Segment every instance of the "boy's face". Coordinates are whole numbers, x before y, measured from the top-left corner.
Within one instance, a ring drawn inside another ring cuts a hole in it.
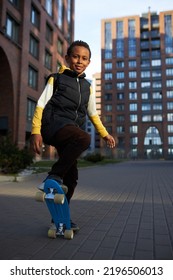
[[[70,69],[71,69],[79,74],[82,74],[85,70],[89,64],[90,62],[90,54],[88,49],[82,46],[77,46],[73,47],[72,51],[69,57],[67,54],[66,57],[65,57]]]

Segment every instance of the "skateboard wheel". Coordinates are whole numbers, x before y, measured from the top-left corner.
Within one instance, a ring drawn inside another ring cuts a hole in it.
[[[64,194],[55,194],[54,199],[54,203],[57,204],[63,204],[65,200],[65,198]]]
[[[68,190],[68,187],[66,185],[62,184],[62,188],[65,194],[67,194]]]
[[[45,193],[44,193],[40,191],[38,192],[37,192],[35,196],[35,200],[39,202],[44,202],[45,197]]]
[[[56,229],[49,229],[48,232],[48,237],[54,239],[56,238]]]
[[[64,238],[67,239],[73,239],[74,235],[73,230],[65,230],[64,234]]]

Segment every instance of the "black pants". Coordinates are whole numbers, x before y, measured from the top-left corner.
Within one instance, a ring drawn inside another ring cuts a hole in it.
[[[68,187],[67,199],[69,203],[71,201],[70,200],[73,195],[75,188],[77,184],[78,176],[77,162],[77,158],[89,147],[90,143],[90,135],[81,129],[75,126],[71,125],[67,125],[61,129],[56,133],[54,138],[55,148],[57,149],[59,157],[58,161],[53,165],[51,170],[48,174],[55,174],[59,176],[63,179],[63,183]]]

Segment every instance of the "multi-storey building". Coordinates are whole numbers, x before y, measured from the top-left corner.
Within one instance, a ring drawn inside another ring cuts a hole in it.
[[[45,85],[45,78],[52,72],[56,72],[60,64],[64,63],[64,58],[67,48],[74,38],[74,0],[29,0],[25,1],[17,0],[1,0],[0,3],[0,135],[6,135],[10,133],[14,142],[21,148],[24,147],[29,139],[31,130],[31,122],[36,103]]]
[[[119,137],[119,148],[126,157],[159,158],[157,157],[169,158],[173,158],[173,11],[166,11],[158,13],[149,11],[141,16],[129,16],[102,20],[102,87],[102,115],[106,126],[110,133]]]

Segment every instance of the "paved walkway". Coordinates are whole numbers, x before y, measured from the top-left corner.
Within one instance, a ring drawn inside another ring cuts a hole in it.
[[[147,260],[154,259],[173,259],[173,161],[132,161],[118,164],[90,168],[80,169],[79,174],[79,184],[71,204],[71,214],[74,221],[78,223],[81,229],[75,236],[73,240],[67,240],[59,238],[51,240],[47,236],[47,230],[50,219],[45,203],[39,203],[35,202],[34,198],[36,187],[42,180],[45,176],[44,174],[32,176],[24,182],[0,182],[0,255],[0,259],[33,260],[47,259],[90,260],[94,259],[101,260],[109,260],[113,259],[126,260],[134,259],[138,260],[143,259]]]

